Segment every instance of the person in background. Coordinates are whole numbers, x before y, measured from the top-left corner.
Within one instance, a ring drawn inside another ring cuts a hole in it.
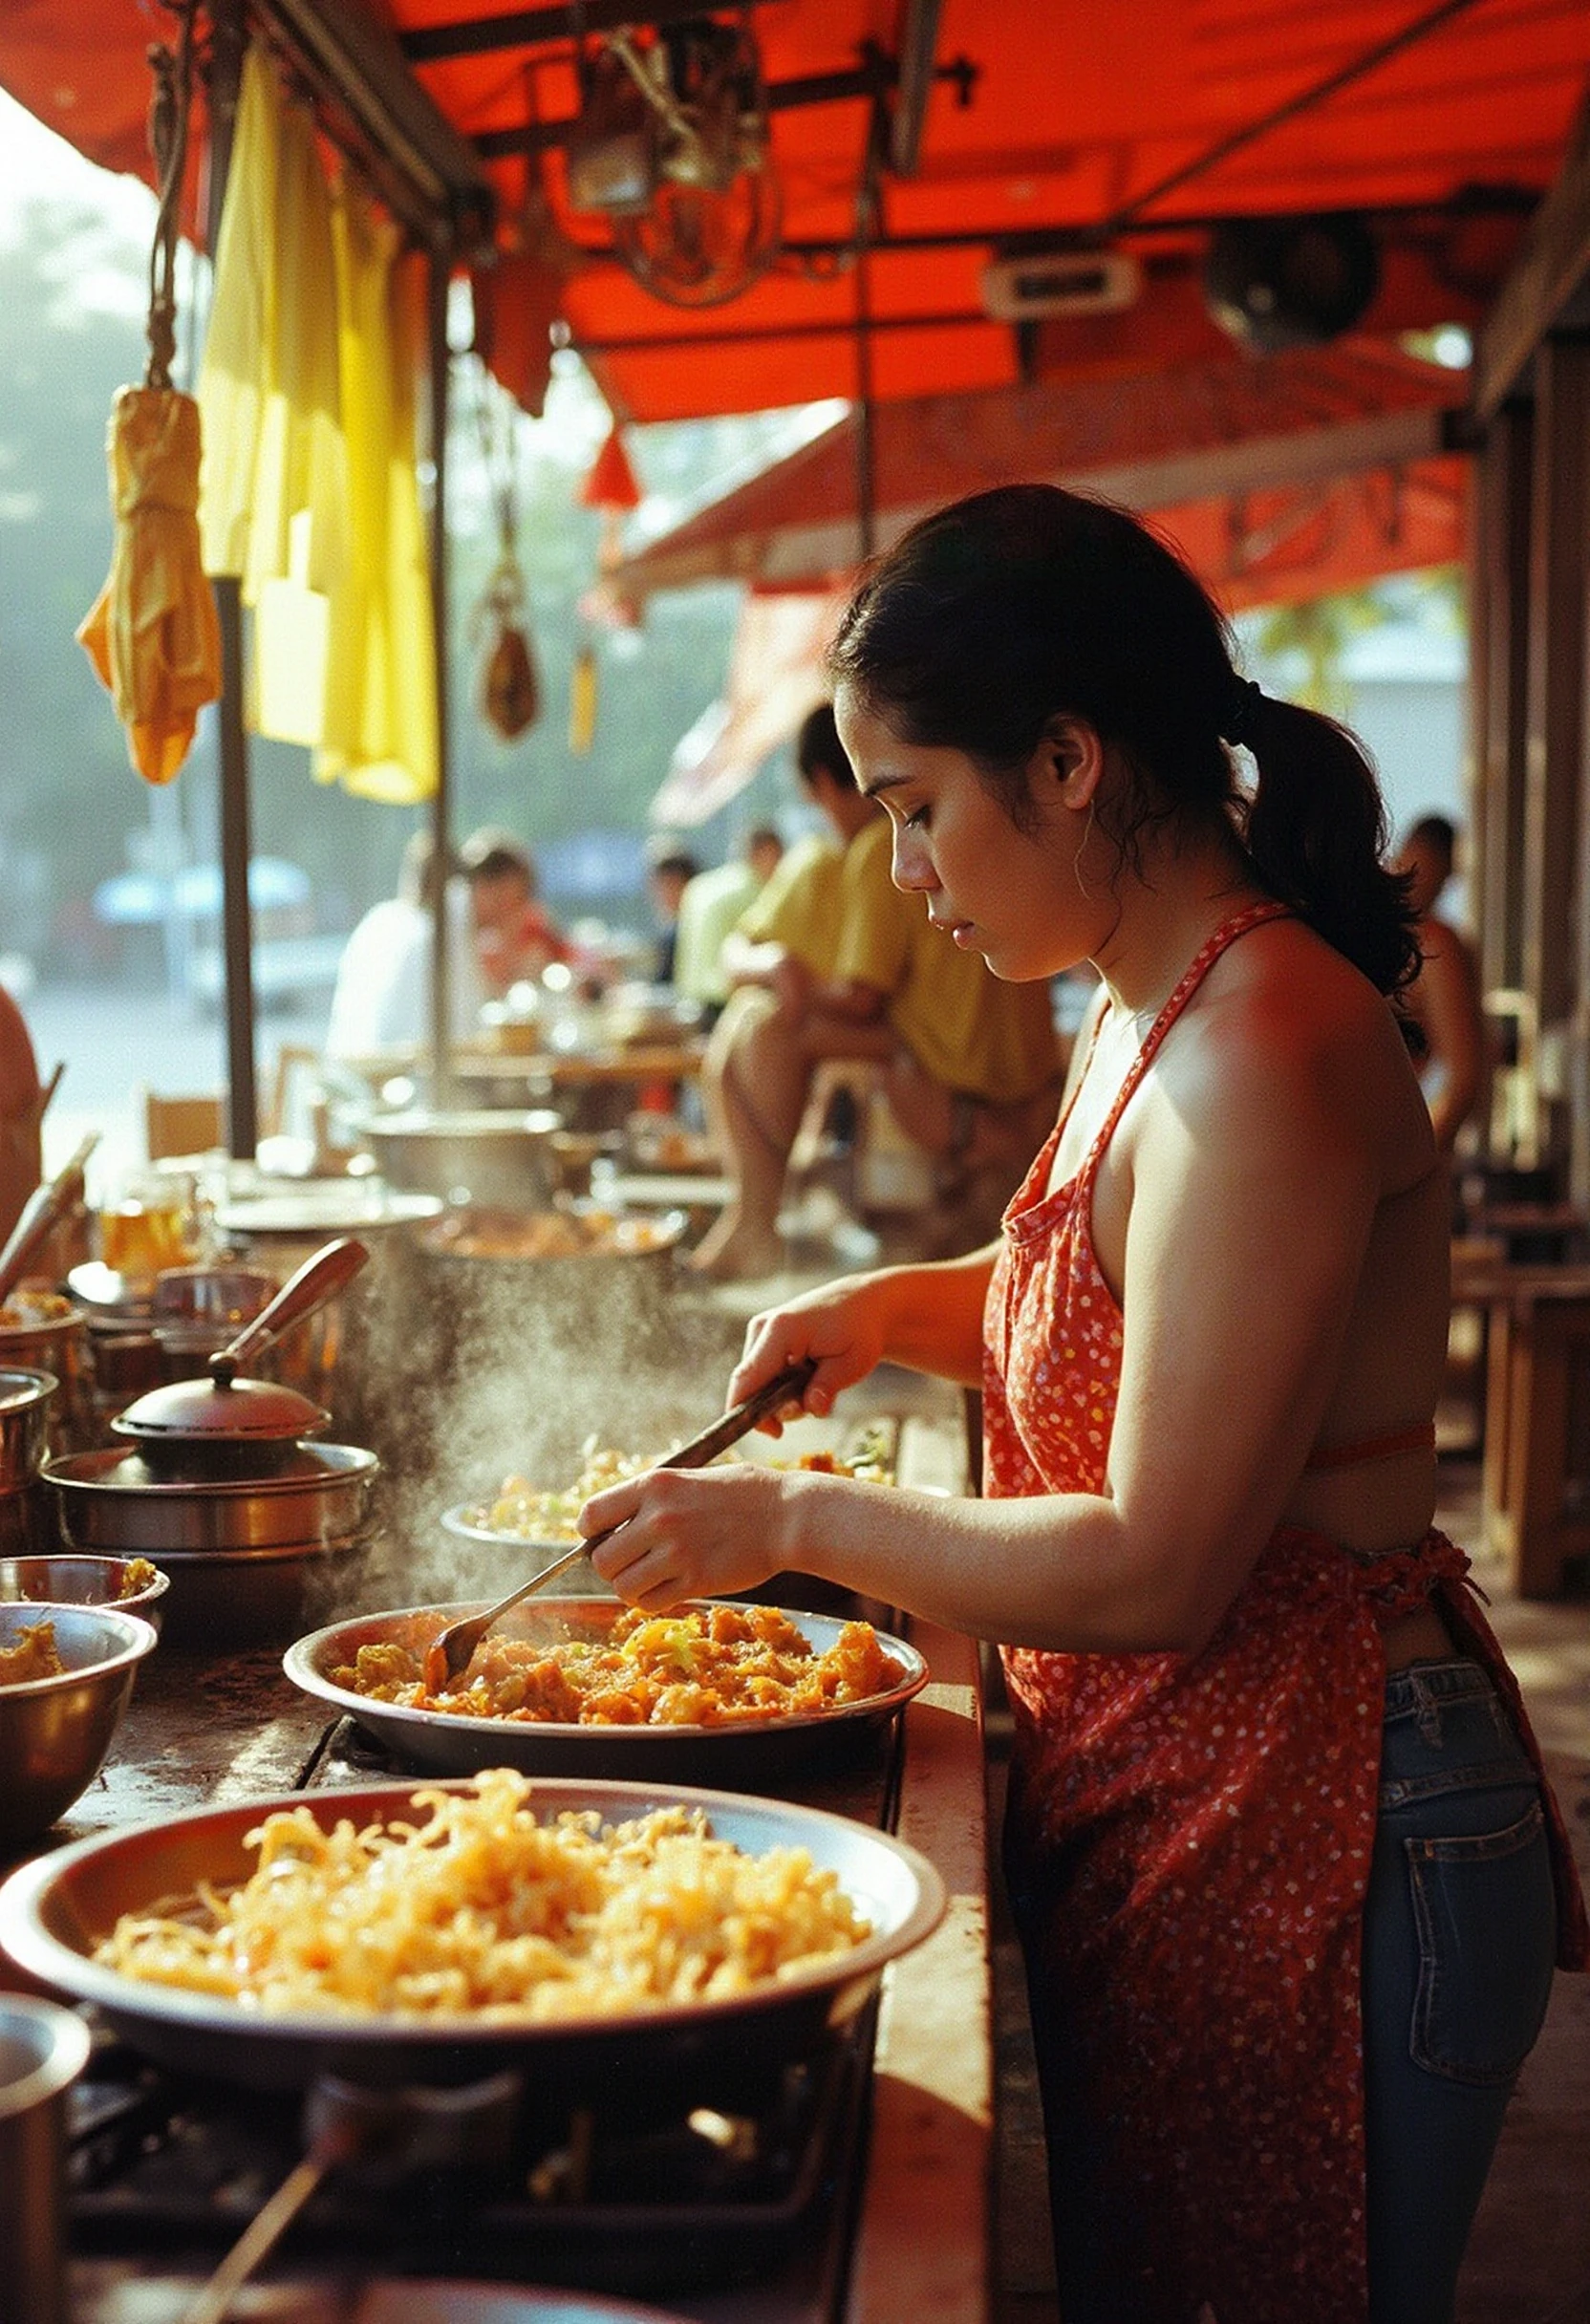
[[[759,1464],[648,1473],[591,1497],[577,1519],[604,1581],[645,1609],[758,1590],[790,1568],[1000,1645],[1014,1721],[1004,1861],[1025,1961],[1050,2156],[1060,2310],[1074,2324],[1450,2324],[1459,2265],[1515,2078],[1544,2019],[1554,1968],[1590,1965],[1590,1933],[1566,1833],[1514,1680],[1469,1582],[1469,1560],[1435,1526],[1434,1425],[1449,1320],[1449,1183],[1395,1006],[1419,959],[1371,766],[1344,727],[1239,678],[1219,612],[1170,547],[1126,511],[1042,484],[981,492],[919,522],[860,581],[830,652],[841,732],[863,787],[892,819],[894,878],[944,945],[1030,985],[1091,958],[1101,974],[1058,1118],[988,1249],[832,1280],[753,1318],[726,1404],[813,1357],[804,1408],[819,1414],[886,1360],[983,1390],[983,1498],[953,1499]]]
[[[771,877],[784,852],[782,837],[774,827],[761,824],[747,833],[741,850],[721,865],[703,871],[688,881],[679,902],[674,965],[674,984],[681,998],[699,1003],[706,1023],[715,1022],[728,997],[730,986],[722,957],[725,940]]]
[[[326,1040],[327,1055],[353,1060],[427,1042],[431,1028],[431,970],[438,865],[432,833],[421,829],[411,836],[402,854],[397,894],[374,905],[351,933],[338,963]],[[467,886],[454,872],[446,886],[450,1022],[455,1039],[475,1030],[485,994],[476,962]]]
[[[696,1271],[716,1279],[769,1272],[783,1258],[777,1222],[786,1170],[816,1065],[827,1059],[872,1060],[884,1067],[887,1102],[901,1130],[945,1165],[946,1190],[1004,1162],[1012,1187],[1037,1144],[1058,1090],[1056,1037],[1046,986],[999,984],[977,957],[943,945],[890,879],[889,822],[858,788],[828,703],[810,712],[797,739],[797,765],[840,845],[804,857],[793,850],[724,946],[725,966],[745,994],[731,1001],[710,1042],[702,1082],[708,1117],[735,1194],[691,1258]]]
[[[461,864],[469,887],[479,972],[489,998],[502,998],[516,982],[536,980],[550,962],[572,963],[576,950],[539,901],[536,869],[529,849],[500,827],[482,827],[465,839],[460,850]]]
[[[0,1242],[7,1238],[42,1176],[41,1133],[42,1091],[32,1042],[20,1007],[6,987],[0,985]]]
[[[1477,966],[1468,939],[1436,910],[1454,872],[1457,834],[1454,825],[1443,815],[1429,814],[1414,822],[1405,836],[1394,867],[1407,879],[1407,904],[1414,916],[1421,958],[1418,973],[1403,994],[1403,1005],[1419,1029],[1425,1048],[1417,1066],[1440,1149],[1450,1154],[1462,1127],[1475,1112],[1484,1086],[1487,1042]]]
[[[651,981],[662,986],[675,983],[679,914],[685,891],[700,871],[699,861],[676,836],[659,832],[647,845],[647,889],[659,928]]]

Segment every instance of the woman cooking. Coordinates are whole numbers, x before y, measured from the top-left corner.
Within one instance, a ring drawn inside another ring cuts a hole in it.
[[[1090,959],[1102,979],[1058,1124],[1006,1214],[1000,1243],[956,1262],[885,1269],[834,1282],[752,1321],[731,1398],[809,1353],[814,1412],[886,1359],[984,1388],[986,1499],[951,1503],[798,1471],[653,1472],[591,1500],[583,1529],[625,1523],[595,1562],[636,1603],[753,1589],[791,1566],[1000,1643],[1017,1726],[1005,1860],[1024,1943],[1048,2133],[1058,2266],[1065,2324],[1217,2317],[1219,2324],[1432,2324],[1450,2315],[1457,2270],[1515,2074],[1539,2030],[1554,1964],[1585,1966],[1584,1911],[1513,1681],[1464,1582],[1468,1560],[1434,1530],[1433,1425],[1448,1322],[1447,1186],[1395,1007],[1417,958],[1369,765],[1345,731],[1237,678],[1220,618],[1180,562],[1128,515],[1043,485],[979,494],[920,523],[857,588],[831,656],[840,730],[862,784],[893,821],[893,874],[946,936],[1008,979],[1044,979]],[[1252,755],[1254,787],[1240,787],[1232,743]]]

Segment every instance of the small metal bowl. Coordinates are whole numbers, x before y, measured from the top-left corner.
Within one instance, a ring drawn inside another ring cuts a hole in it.
[[[154,1566],[152,1580],[139,1587],[128,1588],[135,1561],[125,1558],[54,1554],[0,1558],[0,1603],[66,1604],[103,1607],[140,1615],[159,1630],[162,1609],[160,1603],[170,1587],[170,1576]]]
[[[154,1626],[139,1616],[105,1607],[0,1603],[0,1646],[15,1646],[24,1630],[48,1621],[64,1671],[60,1675],[0,1686],[0,1767],[6,1771],[0,1789],[0,1849],[12,1849],[44,1834],[88,1787],[102,1766],[130,1695],[137,1665],[158,1643]]]
[[[37,1474],[46,1452],[50,1408],[60,1385],[56,1376],[47,1370],[5,1368],[0,1369],[0,1493],[12,1493],[30,1484]]]

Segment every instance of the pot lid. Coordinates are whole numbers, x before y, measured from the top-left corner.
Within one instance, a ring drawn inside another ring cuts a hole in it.
[[[274,1382],[242,1377],[224,1385],[210,1377],[167,1384],[141,1396],[110,1422],[113,1431],[141,1444],[198,1444],[208,1447],[228,1443],[277,1442],[315,1433],[329,1425],[331,1413],[295,1390]]]

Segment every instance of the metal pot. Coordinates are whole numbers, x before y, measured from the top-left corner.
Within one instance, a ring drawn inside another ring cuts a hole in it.
[[[57,1496],[61,1529],[72,1547],[92,1553],[157,1555],[163,1566],[166,1551],[204,1553],[317,1548],[348,1542],[363,1531],[378,1462],[374,1452],[347,1444],[294,1444],[285,1464],[266,1475],[203,1478],[161,1474],[140,1454],[116,1447],[47,1460],[41,1474]]]
[[[326,1603],[325,1586],[341,1560],[362,1546],[368,1531],[371,1500],[380,1465],[374,1453],[355,1445],[294,1446],[290,1463],[267,1476],[206,1480],[160,1476],[138,1455],[114,1447],[46,1463],[43,1479],[54,1496],[60,1533],[75,1549],[98,1555],[152,1557],[171,1582],[162,1626],[172,1641],[234,1646],[286,1642]]]
[[[0,1368],[0,1494],[12,1494],[29,1485],[38,1474],[45,1453],[51,1403],[57,1391],[58,1382],[53,1373],[26,1368]]]
[[[506,1109],[440,1110],[416,1108],[394,1113],[370,1115],[358,1124],[358,1134],[375,1157],[383,1177],[396,1188],[431,1194],[447,1199],[514,1210],[536,1210],[549,1207],[560,1179],[562,1162],[552,1140],[563,1130],[560,1116],[548,1109],[519,1111]]]

